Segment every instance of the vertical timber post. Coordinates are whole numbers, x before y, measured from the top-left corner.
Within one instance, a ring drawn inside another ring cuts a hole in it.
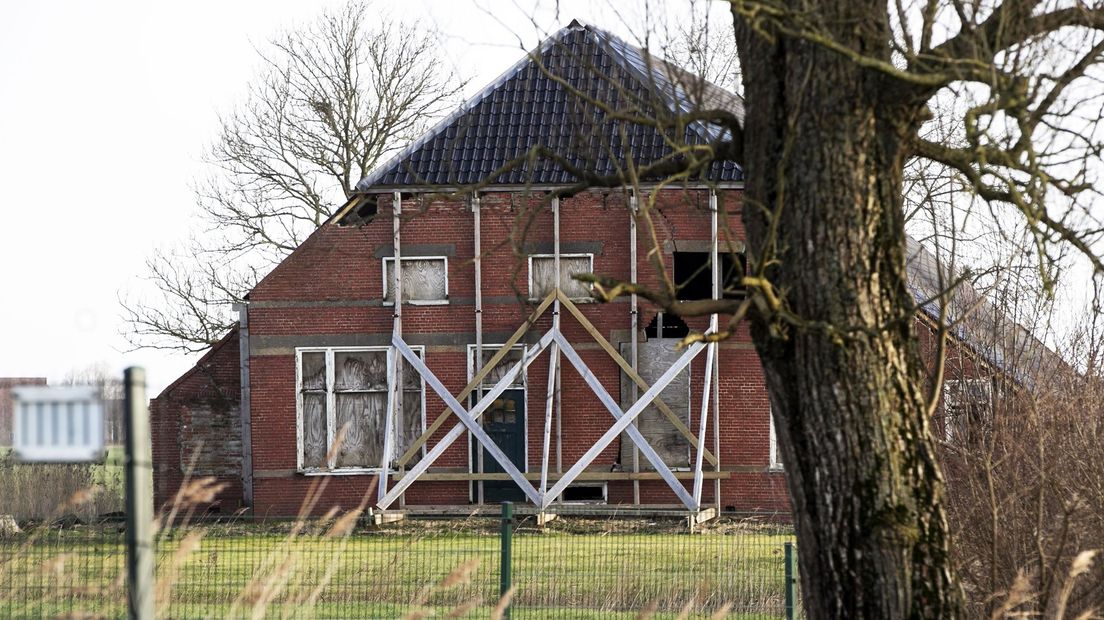
[[[548,481],[551,431],[555,404],[561,399],[557,389],[557,378],[559,374],[559,345],[553,341],[550,347],[547,392],[542,449],[541,472],[539,491],[542,511],[549,506],[545,496],[548,490]],[[552,201],[554,241],[554,269],[557,297],[553,304],[552,327],[558,334],[560,327],[560,302],[559,298],[561,270],[560,261],[560,200],[556,196]],[[560,420],[557,416],[557,466],[561,462],[559,457],[562,453],[560,446],[562,441]]]
[[[471,207],[473,212],[474,244],[473,248],[475,324],[475,359],[472,366],[475,373],[484,365],[483,350],[481,271],[481,205],[478,193],[473,193],[471,197]],[[475,448],[477,463],[477,470],[481,475],[484,471],[483,449],[476,444]],[[484,504],[484,481],[479,479],[476,483],[476,498],[479,505]],[[483,395],[481,387],[476,387],[473,393],[477,402]],[[469,464],[470,462],[472,448],[469,447]],[[469,446],[473,445],[469,431]]]
[[[512,586],[512,536],[514,523],[512,502],[504,501],[501,505],[500,568],[500,597],[505,597]],[[503,617],[508,620],[510,616],[510,606],[506,606]]]
[[[784,587],[785,619],[789,620],[794,620],[795,616],[795,581],[793,543],[787,541],[784,544]]]
[[[402,374],[403,358],[396,347],[391,346],[389,351],[388,376],[389,395],[387,416],[385,422],[385,431],[384,444],[379,481],[377,485],[378,499],[382,500],[387,493],[390,463],[395,443],[396,426],[403,412],[403,378]],[[401,231],[402,193],[395,191],[392,196],[393,238],[393,261],[394,297],[393,310],[393,337],[402,338],[402,307],[403,299],[402,276]],[[400,506],[404,500],[400,496]]]
[[[152,456],[149,411],[146,396],[146,381],[144,368],[131,367],[125,370],[126,444],[126,525],[128,617],[132,620],[153,620],[155,612],[155,559],[153,543],[153,517]]]
[[[721,472],[720,421],[721,416],[719,379],[720,367],[720,344],[713,348],[712,376],[702,378],[707,381],[712,381],[713,419],[713,447],[715,458],[714,470]],[[718,219],[719,215],[719,200],[716,192],[711,190],[710,195],[711,229],[711,272],[713,299],[720,299],[723,295],[720,270]],[[718,475],[714,480],[714,498],[717,518],[721,515],[722,506],[721,491],[721,479]],[[719,329],[718,318],[715,313],[711,318],[711,329],[715,331]],[[703,428],[698,431],[703,436],[707,429]]]
[[[556,463],[557,473],[562,473],[563,458],[562,453],[562,400],[559,346],[557,344],[554,351],[555,355],[550,357],[550,364],[555,363],[555,408],[556,430]],[[554,212],[554,266],[557,290],[559,287],[560,279],[560,233],[559,229],[560,199],[556,197],[553,204]],[[560,302],[557,295],[553,310],[553,319],[554,327],[559,331]]]
[[[638,205],[636,191],[632,189],[630,195],[630,281],[635,284],[638,280],[637,233],[637,225],[636,220]],[[639,323],[638,300],[637,294],[633,292],[630,297],[631,333],[630,363],[634,372],[639,372],[639,352],[638,337]],[[639,473],[640,457],[639,447],[633,444],[632,469],[633,473]],[[640,481],[635,478],[632,482],[633,490],[633,505],[640,505]],[[635,381],[630,381],[631,403],[635,404],[639,397],[639,387]],[[636,426],[638,422],[634,420],[632,425]]]

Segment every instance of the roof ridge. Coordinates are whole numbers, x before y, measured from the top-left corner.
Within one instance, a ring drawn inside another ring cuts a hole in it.
[[[681,83],[684,76],[734,98],[738,105],[741,101],[735,95],[705,79],[675,65],[664,58],[629,43],[607,31],[573,18],[570,23],[542,40],[538,46],[530,51],[416,139],[376,167],[357,183],[355,192],[364,193],[378,185],[393,186],[386,179],[402,172],[395,169],[405,161],[417,160],[418,154],[437,140],[448,140],[447,133],[461,119],[477,110],[496,92],[506,87],[513,80],[522,76],[535,65],[544,65],[544,57],[561,45],[570,53],[574,53],[576,44],[581,42],[606,58],[623,76],[652,97],[658,98],[672,113],[679,114],[692,109],[689,85]],[[702,121],[690,125],[691,139],[709,141],[716,138],[718,134],[711,134]],[[719,96],[710,91],[714,98]]]
[[[590,29],[574,18],[569,25],[560,29],[554,34],[541,41],[537,48],[527,53],[479,91],[464,101],[454,110],[411,143],[371,171],[354,186],[354,191],[362,191],[373,184],[375,178],[383,175],[394,165],[408,157],[448,128],[452,123],[503,84],[511,77],[526,67],[528,63],[545,51],[553,41],[557,40],[565,33],[581,26],[585,29]]]

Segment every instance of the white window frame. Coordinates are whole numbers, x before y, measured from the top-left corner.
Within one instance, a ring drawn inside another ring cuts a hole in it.
[[[555,260],[555,254],[530,254],[528,257],[528,295],[530,301],[541,301],[534,296],[533,267],[533,258]],[[594,273],[594,253],[560,253],[560,260],[571,258],[587,258],[589,262],[590,273]],[[570,300],[576,303],[591,303],[595,301],[591,296],[585,297],[569,297]],[[588,283],[588,288],[593,288]]]
[[[327,452],[332,445],[336,434],[336,401],[334,387],[335,380],[334,361],[336,353],[361,352],[387,352],[388,368],[388,376],[392,375],[391,369],[392,357],[389,353],[391,347],[383,346],[334,346],[332,347],[299,347],[295,348],[296,432],[296,471],[305,475],[339,475],[376,474],[382,472],[382,466],[366,467],[344,467],[308,468],[303,465],[304,447],[302,373],[302,354],[307,353],[324,353],[326,368],[326,396]],[[421,400],[420,405],[421,413],[420,428],[424,434],[426,426],[426,398],[425,379],[419,376]],[[411,348],[425,360],[425,346],[411,346]],[[385,441],[394,443],[396,436],[388,436]],[[395,450],[391,450],[392,458],[399,458]],[[421,450],[423,458],[426,450],[424,443]]]
[[[524,466],[519,469],[524,473],[529,473],[529,415],[528,366],[520,374],[522,387],[510,387],[506,389],[521,389],[524,393],[523,397],[525,404],[525,413],[523,417],[524,439]],[[467,379],[469,383],[482,366],[476,367],[474,359],[476,344],[468,344],[466,353],[467,363]],[[467,432],[468,473],[477,473],[475,469],[476,464],[473,458],[474,447],[472,441],[472,434]],[[505,343],[485,343],[481,345],[484,350],[491,349],[501,349]],[[527,347],[522,344],[516,344],[510,349],[525,351]],[[482,385],[476,387],[472,394],[480,398]],[[482,416],[478,419],[482,426]]]
[[[991,410],[993,403],[993,395],[992,382],[986,378],[977,378],[973,379],[945,379],[942,388],[943,412],[943,429],[944,441],[953,442],[957,440],[952,430],[952,420],[950,409],[955,407],[976,405],[985,407]],[[956,396],[968,394],[974,386],[980,387],[979,392],[984,393],[984,401],[960,401]]]
[[[444,268],[444,298],[432,300],[409,300],[403,303],[418,306],[449,305],[449,269],[447,256],[402,256],[401,262],[414,261],[441,261]],[[395,257],[383,257],[381,262],[382,276],[382,298],[384,306],[394,306],[394,301],[386,301],[389,292],[387,270],[388,262],[395,262]],[[397,272],[396,277],[401,277],[401,267]]]
[[[784,471],[784,466],[781,457],[779,449],[773,412],[773,407],[768,408],[769,432],[769,471]]]

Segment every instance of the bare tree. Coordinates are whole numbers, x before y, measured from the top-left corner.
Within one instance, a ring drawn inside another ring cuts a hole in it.
[[[146,276],[159,291],[152,299],[129,297],[121,300],[128,325],[125,335],[134,346],[199,351],[219,339],[233,323],[229,310],[255,283],[334,213],[350,196],[356,183],[372,168],[423,131],[427,122],[454,105],[463,84],[443,63],[434,36],[421,25],[392,20],[363,2],[355,1],[339,9],[323,13],[314,23],[278,36],[263,54],[264,67],[240,108],[222,120],[221,133],[207,156],[213,173],[194,190],[203,215],[204,227],[184,246],[156,253],[148,259]]]

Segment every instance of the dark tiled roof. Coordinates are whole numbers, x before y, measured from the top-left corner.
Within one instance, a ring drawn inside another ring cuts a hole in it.
[[[358,182],[357,191],[420,186],[454,187],[478,183],[556,185],[568,184],[577,180],[564,166],[545,158],[521,163],[492,179],[490,175],[536,146],[543,146],[566,159],[574,167],[598,174],[614,174],[630,158],[639,167],[671,155],[670,143],[708,143],[724,137],[727,131],[723,126],[698,121],[665,135],[657,127],[611,118],[610,111],[672,116],[698,109],[722,109],[742,119],[743,103],[737,96],[665,62],[651,59],[645,52],[593,27],[574,22],[554,35],[411,146]],[[712,181],[742,181],[741,170],[734,162],[716,161],[706,175]]]

